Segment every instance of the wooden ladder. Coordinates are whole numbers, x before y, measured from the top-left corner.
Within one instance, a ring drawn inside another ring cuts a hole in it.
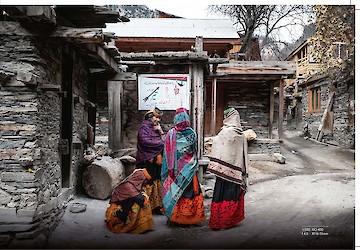
[[[328,101],[325,109],[323,114],[321,124],[319,126],[315,140],[316,139],[317,141],[321,141],[324,133],[323,130],[324,124],[329,111],[331,110],[334,100],[334,98],[335,92],[330,92]]]

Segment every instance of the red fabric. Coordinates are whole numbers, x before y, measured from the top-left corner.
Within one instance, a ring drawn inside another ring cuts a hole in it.
[[[183,108],[177,108],[176,111],[174,119],[174,127],[176,131],[181,131],[186,129],[187,128],[191,126],[190,121],[190,120],[187,109]]]
[[[238,201],[234,201],[230,200],[231,201],[211,202],[211,210],[209,222],[209,227],[213,229],[224,229],[229,228],[235,225],[241,221],[245,218],[244,213],[244,193],[242,192]]]
[[[132,173],[119,183],[113,191],[111,197],[110,201],[111,203],[119,201],[122,201],[126,199],[134,197],[140,194],[142,186],[145,181],[146,180],[151,178],[146,169],[135,169]]]

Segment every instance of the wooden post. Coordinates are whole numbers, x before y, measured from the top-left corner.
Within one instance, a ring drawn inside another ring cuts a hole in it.
[[[278,129],[278,138],[281,139],[283,138],[283,121],[284,103],[284,81],[282,78],[279,83],[279,112]]]
[[[108,105],[109,111],[108,134],[108,145],[111,150],[115,151],[121,149],[123,145],[122,140],[122,113],[121,104],[123,92],[123,81],[108,81]]]
[[[211,103],[212,118],[211,121],[211,134],[214,135],[215,135],[216,131],[216,107],[217,87],[217,78],[213,78],[212,85],[212,93],[211,98],[212,96]]]
[[[191,124],[194,130],[196,131],[197,117],[196,119],[197,108],[196,110],[197,104],[197,95],[195,94],[196,92],[196,85],[194,79],[194,66],[192,63],[189,67],[189,70],[191,82],[190,99],[190,114]]]
[[[204,94],[203,73],[203,69],[201,64],[196,64],[198,65],[194,65],[194,82],[196,86],[196,91],[195,95],[197,96],[197,104],[195,116],[196,116],[196,129],[198,140],[198,153],[199,159],[202,158],[203,154],[204,131]]]
[[[191,65],[191,75],[194,97],[193,108],[192,106],[193,123],[194,129],[197,133],[198,159],[202,160],[204,149],[204,109],[205,105],[204,98],[204,78],[203,65],[200,63],[196,63]],[[203,52],[203,37],[196,37],[195,44],[195,52]],[[203,166],[199,164],[198,178],[200,182],[203,182]]]
[[[274,82],[270,83],[269,88],[270,88],[269,91],[270,98],[269,99],[270,108],[269,113],[269,123],[268,138],[271,139],[273,138],[273,129],[274,111]]]

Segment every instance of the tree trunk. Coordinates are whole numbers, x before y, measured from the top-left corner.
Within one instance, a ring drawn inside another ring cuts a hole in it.
[[[104,200],[110,197],[113,190],[121,180],[125,179],[125,169],[123,165],[120,161],[117,161],[112,158],[108,156],[104,156],[101,160],[96,160],[90,165],[86,168],[83,174],[82,183],[86,193],[93,198]]]

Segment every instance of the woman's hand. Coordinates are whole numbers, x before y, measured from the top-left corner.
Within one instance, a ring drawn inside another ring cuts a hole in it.
[[[163,133],[160,123],[156,123],[154,126],[154,130],[156,130],[160,132],[161,133]]]
[[[161,138],[164,142],[165,138],[165,135],[161,127],[160,123],[156,123],[158,124],[154,125],[154,129],[155,131],[159,131]]]

